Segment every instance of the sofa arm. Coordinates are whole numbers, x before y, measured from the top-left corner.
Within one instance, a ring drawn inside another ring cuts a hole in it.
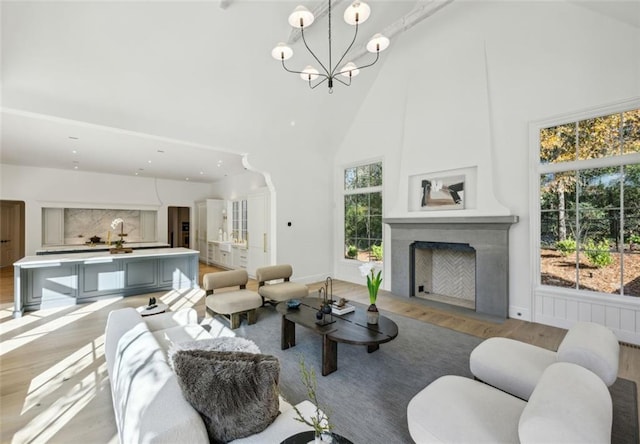
[[[111,378],[118,343],[121,337],[128,331],[136,325],[144,321],[138,312],[133,308],[128,307],[126,308],[114,310],[109,313],[105,329],[105,357],[107,364],[108,373]]]
[[[520,418],[518,430],[520,442],[524,444],[533,443],[567,442],[584,443],[610,443],[613,411],[610,393],[603,381],[594,373],[576,364],[560,362],[551,365],[544,372],[530,398]]]

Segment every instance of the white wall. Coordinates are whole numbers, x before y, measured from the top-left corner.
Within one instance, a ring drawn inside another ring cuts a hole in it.
[[[277,147],[272,147],[266,152],[251,153],[248,157],[248,163],[254,171],[268,172],[272,186],[271,204],[275,209],[275,218],[270,222],[277,247],[275,262],[292,264],[294,272],[292,280],[308,283],[323,280],[331,274],[333,233],[332,226],[333,221],[332,214],[333,205],[332,192],[333,169],[330,156],[322,149],[323,141],[314,140],[304,145],[287,143]],[[311,145],[319,146],[319,149],[311,149]],[[321,118],[317,124],[323,124]]]
[[[244,197],[266,186],[265,177],[259,173],[251,171],[245,171],[244,173],[227,177],[212,184],[211,187],[211,194],[210,198],[229,200],[233,200]]]
[[[408,176],[466,167],[477,167],[477,183],[478,197],[477,208],[447,214],[516,214],[521,220],[510,230],[510,314],[532,320],[532,285],[529,222],[530,208],[538,203],[529,201],[528,180],[530,170],[528,128],[529,122],[563,113],[602,105],[640,95],[640,30],[577,6],[562,2],[455,2],[392,42],[403,50],[392,51],[335,158],[336,177],[334,198],[340,202],[339,171],[344,165],[379,156],[384,159],[385,217],[428,217],[426,212],[408,212]],[[362,279],[345,260],[335,259],[336,277],[362,283]],[[342,249],[341,209],[335,215],[334,258],[340,258]],[[385,264],[385,275],[389,276],[389,264]],[[385,289],[391,284],[385,279]]]
[[[168,206],[180,206],[191,207],[191,218],[195,221],[194,202],[208,197],[210,193],[210,185],[206,184],[145,178],[92,173],[79,171],[71,171],[0,164],[0,199],[20,200],[25,202],[25,253],[32,256],[42,245],[42,207],[104,208],[158,210],[158,241],[167,243],[167,233],[168,223],[167,210]]]

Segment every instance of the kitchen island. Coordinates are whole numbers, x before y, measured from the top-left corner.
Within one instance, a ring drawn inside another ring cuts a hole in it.
[[[108,251],[115,246],[115,242],[111,245],[102,242],[100,243],[89,243],[70,245],[44,246],[40,249],[36,251],[36,255],[44,255],[66,253],[80,253],[87,252]],[[161,242],[127,242],[123,245],[127,248],[131,248],[135,250],[142,249],[169,248],[171,246],[167,243]]]
[[[47,308],[76,305],[77,303],[92,302],[104,296],[126,296],[175,289],[198,288],[198,251],[185,248],[156,248],[138,250],[125,254],[111,254],[107,251],[97,251],[39,256],[28,256],[14,263],[14,317],[20,317],[23,312]]]

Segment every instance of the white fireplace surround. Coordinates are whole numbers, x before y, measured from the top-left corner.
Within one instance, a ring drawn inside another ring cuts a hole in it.
[[[506,319],[508,315],[509,299],[509,229],[511,225],[518,222],[518,216],[465,216],[459,217],[386,218],[383,221],[391,227],[391,290],[395,295],[411,297],[411,244],[415,242],[435,242],[467,244],[476,251],[476,312]]]

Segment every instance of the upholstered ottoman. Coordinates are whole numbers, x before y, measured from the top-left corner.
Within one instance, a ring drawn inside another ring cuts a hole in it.
[[[588,369],[600,377],[606,385],[611,386],[617,379],[619,355],[619,346],[616,336],[606,327],[594,323],[578,322],[569,330],[556,352],[515,340],[504,338],[491,338],[484,341],[473,350],[470,356],[470,370],[477,379],[521,398],[527,400],[547,367],[555,362],[570,362]]]
[[[203,278],[203,285],[207,294],[205,301],[206,307],[214,313],[223,315],[229,319],[231,328],[234,329],[238,328],[240,324],[240,315],[246,313],[248,323],[253,325],[256,321],[257,315],[256,309],[262,306],[262,299],[258,293],[246,289],[246,285],[248,280],[248,276],[246,270],[235,270],[206,274]],[[231,287],[239,287],[239,289],[215,293],[215,290]]]

